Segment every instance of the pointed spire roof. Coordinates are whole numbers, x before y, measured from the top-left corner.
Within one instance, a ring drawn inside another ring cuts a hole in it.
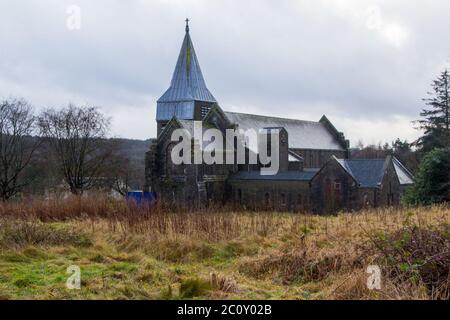
[[[172,79],[170,87],[158,101],[158,103],[169,103],[193,101],[217,102],[206,86],[190,35],[189,30],[188,19],[186,19],[186,32]]]

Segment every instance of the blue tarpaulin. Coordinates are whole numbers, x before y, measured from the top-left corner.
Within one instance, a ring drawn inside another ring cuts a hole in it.
[[[152,192],[132,191],[134,192],[128,192],[127,195],[127,201],[132,202],[139,205],[145,204],[146,205],[153,205],[156,201],[156,193]]]

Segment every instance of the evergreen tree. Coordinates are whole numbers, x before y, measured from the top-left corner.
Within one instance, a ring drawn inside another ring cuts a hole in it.
[[[398,138],[393,142],[392,143],[392,149],[395,156],[396,154],[396,156],[400,154],[408,153],[412,152],[411,147],[411,145],[407,140],[403,141]]]
[[[429,108],[423,109],[420,115],[424,119],[418,120],[419,128],[424,130],[425,134],[419,139],[418,144],[424,152],[428,152],[436,148],[444,148],[450,146],[450,74],[448,70],[445,70],[432,84],[432,91],[427,94],[431,97],[424,99],[424,100]]]
[[[423,159],[419,167],[414,187],[408,190],[405,196],[404,201],[409,204],[418,205],[416,204],[427,205],[436,203],[449,202],[450,200],[450,148],[444,149],[436,149],[428,153]]]

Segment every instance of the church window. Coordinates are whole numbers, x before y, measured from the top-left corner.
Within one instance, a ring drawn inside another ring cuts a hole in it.
[[[335,180],[334,187],[334,188],[336,191],[340,191],[342,187],[342,186],[341,182],[337,180],[336,182]]]
[[[265,206],[268,207],[270,206],[270,195],[271,194],[267,193],[265,195]]]
[[[282,207],[286,206],[286,196],[283,192],[281,195],[281,206],[284,206]]]
[[[341,191],[342,193],[342,185],[341,181],[337,180],[334,183],[334,200],[339,202],[340,201],[341,201],[342,196]]]
[[[171,157],[172,150],[174,146],[175,145],[171,144],[167,147],[166,154],[166,162],[167,174],[171,175],[170,174],[173,172],[174,166]]]
[[[331,183],[330,179],[327,178],[325,181],[325,187],[326,193],[328,196],[331,192]]]
[[[366,192],[363,197],[363,205],[364,207],[368,207],[370,203],[369,202],[368,194]]]
[[[176,202],[177,194],[177,189],[174,185],[172,188],[172,199],[175,203]]]
[[[298,194],[297,199],[297,205],[299,209],[301,209],[303,204],[303,199],[302,194]]]
[[[171,155],[172,151],[175,146],[175,144],[171,144],[167,147],[166,152],[166,166],[167,174],[170,175],[177,175],[184,174],[184,171],[185,167],[182,163],[182,165],[177,165],[173,163]],[[180,156],[182,156],[182,152],[180,152]]]

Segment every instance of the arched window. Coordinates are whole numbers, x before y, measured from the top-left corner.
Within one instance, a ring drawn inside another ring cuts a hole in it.
[[[331,181],[328,177],[325,181],[325,187],[326,195],[329,196],[330,196],[331,192]]]
[[[363,197],[363,205],[364,207],[368,207],[369,205],[369,200],[368,195],[366,192]]]
[[[175,172],[175,166],[172,160],[171,154],[174,147],[174,144],[170,144],[167,146],[166,153],[166,174],[169,175],[174,174]]]
[[[336,205],[339,207],[342,201],[342,182],[339,180],[335,180],[334,183],[334,200]]]
[[[388,200],[388,204],[389,206],[394,204],[394,196],[392,186],[392,182],[389,182],[389,187]]]
[[[172,151],[176,144],[172,143],[167,146],[166,153],[166,174],[169,175],[180,175],[184,174],[184,168],[185,168],[184,164],[178,165],[174,164],[172,160]],[[182,157],[183,155],[183,150],[181,150],[179,156]]]
[[[265,195],[265,205],[266,207],[270,207],[270,195],[271,194],[267,193]]]
[[[340,191],[342,187],[342,185],[340,181],[341,180],[336,180],[334,184],[334,187],[335,191]]]
[[[328,177],[325,181],[325,185],[324,202],[324,208],[327,213],[328,213],[334,210],[334,197],[332,193],[332,184],[330,179]]]
[[[286,195],[283,193],[282,192],[280,199],[281,197],[281,206],[284,207],[286,206]]]
[[[302,194],[298,194],[297,197],[297,210],[303,210],[303,198]]]
[[[177,189],[174,185],[172,188],[172,201],[175,203],[177,200]]]

